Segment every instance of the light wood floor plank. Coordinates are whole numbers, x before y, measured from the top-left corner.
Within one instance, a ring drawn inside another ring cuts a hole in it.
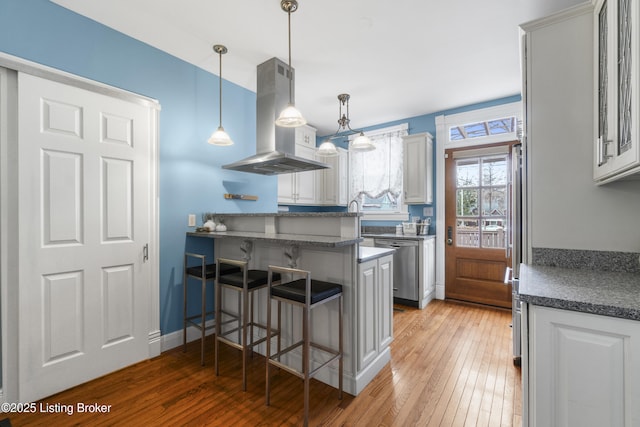
[[[316,426],[453,426],[462,425],[521,426],[521,391],[520,368],[513,366],[511,352],[510,311],[435,300],[423,310],[397,306],[403,311],[394,311],[394,341],[391,346],[392,360],[356,398],[346,394],[340,402],[336,390],[312,379],[310,424]],[[303,385],[301,380],[283,371],[272,370],[271,406],[265,406],[265,362],[263,357],[254,354],[248,365],[248,392],[241,392],[241,364],[240,351],[221,345],[220,376],[216,377],[213,368],[213,339],[207,340],[207,358],[205,368],[199,365],[199,342],[189,343],[186,354],[178,347],[159,356],[47,398],[41,403],[75,405],[79,402],[112,405],[109,413],[10,414],[13,427],[89,425],[93,426],[134,425],[256,426],[301,426],[303,407]]]

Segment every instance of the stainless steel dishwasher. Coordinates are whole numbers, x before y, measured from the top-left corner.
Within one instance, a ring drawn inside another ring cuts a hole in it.
[[[393,294],[395,302],[417,306],[418,301],[419,253],[419,241],[403,239],[391,239],[375,238],[374,243],[375,247],[388,248],[392,248],[396,249],[393,256],[394,284],[394,290]]]

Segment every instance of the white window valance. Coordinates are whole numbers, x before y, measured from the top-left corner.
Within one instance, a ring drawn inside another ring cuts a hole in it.
[[[377,199],[385,195],[391,199],[398,202],[398,206],[402,206],[403,184],[403,136],[408,134],[408,124],[384,128],[365,133],[376,147],[374,151],[362,152],[350,152],[350,199],[356,198],[363,200],[364,195],[371,199]],[[350,140],[358,136],[353,134]]]

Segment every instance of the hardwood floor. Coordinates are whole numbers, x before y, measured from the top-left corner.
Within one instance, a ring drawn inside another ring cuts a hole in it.
[[[392,360],[356,398],[346,394],[341,402],[337,397],[337,390],[317,381],[312,380],[310,425],[336,426],[521,426],[521,370],[513,365],[511,353],[511,312],[436,300],[423,310],[397,306],[401,311],[394,311],[394,341],[391,348]],[[199,342],[191,343],[184,354],[179,347],[149,360],[52,396],[37,403],[38,408],[73,409],[72,416],[65,413],[9,414],[13,427],[90,425],[94,426],[129,425],[292,426],[301,424],[303,408],[302,381],[282,371],[273,372],[271,406],[264,405],[264,358],[255,355],[248,366],[248,392],[241,392],[241,368],[239,352],[222,345],[220,375],[216,378],[213,368],[213,340],[209,339],[207,365],[202,368],[199,363]],[[110,405],[108,413],[77,413],[78,403]]]

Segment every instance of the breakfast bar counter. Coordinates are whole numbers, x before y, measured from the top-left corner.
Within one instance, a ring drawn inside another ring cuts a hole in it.
[[[225,214],[209,213],[204,217],[224,226],[225,231],[195,231],[186,233],[189,239],[210,239],[214,248],[214,256],[247,261],[251,269],[267,269],[269,265],[309,270],[313,279],[340,284],[343,289],[344,391],[356,396],[390,360],[390,343],[393,335],[388,336],[382,345],[371,340],[378,337],[379,324],[371,323],[371,319],[389,319],[386,329],[392,333],[392,304],[371,306],[370,301],[378,301],[380,292],[391,295],[392,280],[384,283],[384,290],[376,283],[359,278],[359,243],[363,240],[359,235],[359,213],[305,213]],[[338,321],[338,304],[331,302],[313,310],[311,332],[314,341],[331,348],[338,348],[338,334],[332,334]],[[282,326],[283,331],[294,331],[293,336],[301,332],[301,311],[293,308],[283,317],[288,324]],[[337,365],[319,371],[315,378],[337,388],[338,382],[338,370]],[[267,292],[257,290],[256,315],[259,322],[266,322]],[[237,301],[232,294],[224,298],[224,307],[237,307]],[[294,352],[289,362],[294,365],[299,364],[301,355]],[[368,258],[386,256],[392,264],[392,256],[388,254],[367,254]],[[285,348],[287,340],[293,342],[299,336],[283,337]],[[263,344],[255,350],[264,355],[267,348]],[[311,353],[312,359],[318,356],[318,363],[322,356]]]

